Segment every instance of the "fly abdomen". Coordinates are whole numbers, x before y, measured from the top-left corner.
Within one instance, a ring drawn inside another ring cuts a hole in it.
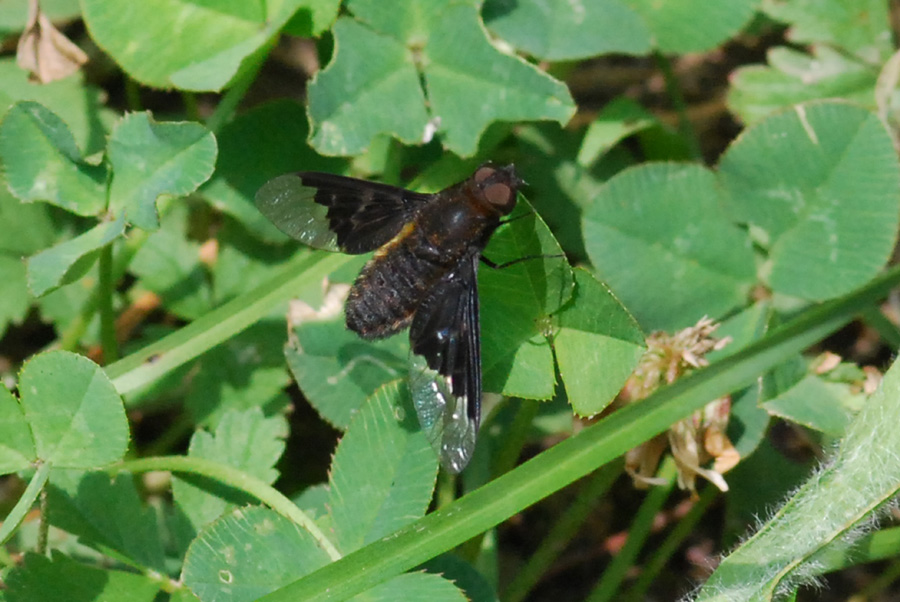
[[[389,336],[409,326],[415,311],[432,286],[447,270],[446,266],[415,254],[415,245],[420,233],[414,232],[379,252],[362,270],[351,289],[345,308],[347,326],[365,339],[374,339]]]

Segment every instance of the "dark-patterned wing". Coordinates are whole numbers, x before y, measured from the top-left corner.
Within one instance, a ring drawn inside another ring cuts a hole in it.
[[[411,218],[416,208],[431,199],[433,195],[415,193],[401,188],[352,178],[317,172],[301,172],[277,177],[264,184],[257,193],[255,200],[258,209],[284,233],[310,246],[321,249],[357,254],[377,249],[392,239]]]
[[[411,354],[409,383],[411,395],[421,424],[446,469],[454,473],[462,471],[469,461],[474,450],[480,419],[481,387],[480,336],[477,284],[478,253],[473,253],[442,278],[416,310],[410,330]]]

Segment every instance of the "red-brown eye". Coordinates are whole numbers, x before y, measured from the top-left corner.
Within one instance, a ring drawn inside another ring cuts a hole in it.
[[[483,166],[478,169],[474,175],[474,179],[476,183],[480,183],[484,181],[496,172],[495,168],[488,166]]]
[[[495,183],[487,187],[484,191],[484,196],[492,205],[503,206],[509,204],[512,196],[511,188],[507,185],[502,183]]]

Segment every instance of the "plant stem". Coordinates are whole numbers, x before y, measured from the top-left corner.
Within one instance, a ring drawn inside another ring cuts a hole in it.
[[[341,558],[341,554],[313,520],[290,500],[278,491],[263,481],[231,466],[201,458],[181,456],[159,456],[123,461],[107,467],[105,471],[111,474],[121,471],[138,473],[159,470],[198,475],[210,478],[243,491],[255,497],[296,524],[308,531],[333,561]]]
[[[124,88],[127,108],[131,111],[138,111],[143,110],[140,93],[140,86],[136,81],[126,75],[124,79]]]
[[[720,492],[714,485],[708,484],[698,500],[694,503],[690,510],[677,524],[644,565],[643,569],[632,587],[622,598],[626,602],[639,602],[647,599],[647,591],[671,557],[688,536],[692,533],[695,526],[710,505],[718,496]]]
[[[603,496],[621,472],[622,467],[621,462],[617,461],[603,467],[583,483],[577,496],[551,529],[539,546],[509,584],[502,598],[507,602],[520,602],[526,598],[578,531],[596,505],[599,498]]]
[[[537,400],[521,399],[514,399],[513,402],[518,404],[514,419],[502,440],[502,445],[495,454],[493,465],[493,474],[498,476],[507,472],[513,468],[521,454],[533,422],[539,411],[541,402]]]
[[[511,470],[520,456],[533,421],[538,412],[541,402],[536,400],[512,399],[505,402],[517,404],[515,416],[508,429],[500,439],[501,445],[494,454],[492,470],[494,476],[498,476]],[[485,534],[483,533],[461,545],[458,554],[462,557],[475,562],[482,548],[482,541]]]
[[[181,95],[187,117],[191,120],[199,122],[200,118],[199,108],[196,94],[191,92],[182,91]]]
[[[587,598],[588,602],[604,602],[615,599],[628,570],[634,563],[652,530],[654,519],[668,498],[675,481],[676,467],[674,459],[668,455],[657,472],[657,477],[666,481],[666,485],[650,488],[628,531],[627,539],[622,549],[613,557],[590,596]]]
[[[217,134],[224,125],[230,120],[244,96],[254,81],[268,53],[259,52],[254,63],[247,68],[239,79],[233,82],[231,86],[222,97],[213,113],[206,122],[207,129]]]
[[[0,523],[0,545],[6,543],[24,521],[34,504],[43,493],[52,468],[52,462],[38,462],[34,473],[30,479],[27,487],[13,507]],[[47,534],[46,507],[46,501],[41,501],[41,522],[38,528],[38,548],[46,549]],[[43,536],[43,544],[40,542]]]
[[[40,510],[40,520],[38,532],[35,552],[42,555],[46,554],[49,530],[48,509],[48,497],[46,488],[43,488],[39,496]]]
[[[687,145],[692,158],[702,162],[702,151],[695,131],[688,117],[686,103],[677,79],[672,68],[671,63],[665,56],[657,51],[654,55],[655,61],[663,76],[667,93],[678,116],[679,133]]]
[[[309,294],[320,289],[323,278],[353,258],[348,255],[301,251],[270,279],[252,291],[225,304],[177,331],[107,367],[107,374],[112,379],[120,394],[124,394],[159,378],[235,335],[270,313],[276,307],[293,297]]]
[[[113,257],[112,244],[108,244],[101,249],[99,260],[98,308],[100,313],[100,330],[104,364],[107,365],[114,362],[118,359],[118,347],[115,322],[116,318],[113,307],[113,298],[115,290],[115,281],[113,273]]]
[[[98,308],[103,290],[98,285],[93,291],[91,295],[83,305],[79,314],[72,320],[59,337],[57,347],[64,350],[74,351],[78,346],[80,341]],[[119,281],[122,277],[136,252],[145,241],[149,233],[138,229],[133,229],[130,233],[128,238],[114,257],[113,281]]]

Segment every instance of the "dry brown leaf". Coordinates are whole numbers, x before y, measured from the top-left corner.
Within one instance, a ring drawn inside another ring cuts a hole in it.
[[[38,0],[31,0],[29,6],[29,15],[26,27],[19,41],[17,49],[17,62],[20,67],[30,72],[33,78],[44,84],[67,77],[79,69],[88,59],[87,55],[77,46],[56,29],[40,8]]]

